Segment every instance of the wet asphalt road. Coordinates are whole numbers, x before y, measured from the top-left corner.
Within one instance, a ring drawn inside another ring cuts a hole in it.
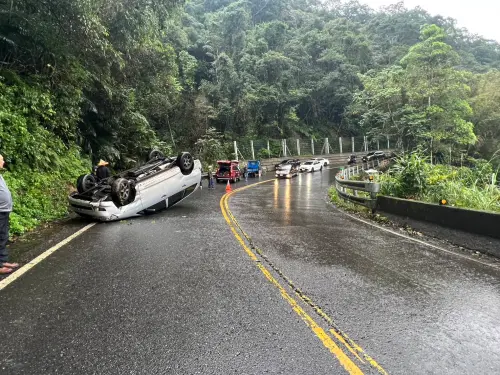
[[[246,251],[237,240],[223,216],[219,204],[225,188],[219,184],[214,192],[204,189],[173,209],[142,218],[97,225],[55,253],[0,292],[0,374],[310,374],[379,373],[384,370],[391,374],[500,374],[500,269],[410,241],[355,221],[326,203],[326,192],[333,179],[333,170],[299,176],[290,181],[266,182],[235,193],[228,200],[229,209],[254,246],[246,242]],[[351,339],[350,348],[358,344],[357,358],[342,341],[342,337],[328,331],[333,327]],[[384,369],[379,371],[367,362],[367,354]],[[303,300],[290,288],[287,280],[302,291]],[[250,259],[259,248],[265,258]],[[342,354],[327,345],[334,341]],[[321,315],[312,308],[311,304],[321,307]]]

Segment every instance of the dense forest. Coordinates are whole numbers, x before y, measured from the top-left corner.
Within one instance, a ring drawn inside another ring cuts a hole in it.
[[[500,71],[500,45],[457,27],[453,19],[432,16],[421,8],[407,9],[400,3],[377,11],[356,2],[297,0],[194,0],[181,3],[173,0],[0,0],[0,152],[6,156],[10,170],[4,175],[21,204],[13,215],[14,232],[33,226],[39,221],[57,217],[65,207],[63,201],[69,183],[99,158],[107,159],[118,169],[137,162],[153,146],[172,153],[182,149],[195,150],[202,155],[206,144],[223,144],[234,139],[277,139],[291,137],[313,138],[367,135],[372,137],[395,136],[401,148],[426,147],[436,151],[449,149],[490,159],[500,145]]]

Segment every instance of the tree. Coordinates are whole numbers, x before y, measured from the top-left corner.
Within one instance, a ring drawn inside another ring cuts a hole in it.
[[[411,47],[407,55],[402,58],[400,66],[396,66],[362,76],[364,90],[356,96],[356,100],[350,108],[351,116],[358,116],[366,134],[397,134],[401,145],[411,148],[424,144],[432,149],[448,146],[475,144],[476,138],[471,121],[472,110],[467,101],[470,90],[468,83],[469,75],[454,68],[460,59],[451,46],[444,42],[445,36],[444,31],[435,25],[431,25],[422,29],[421,37],[422,41]]]
[[[488,73],[476,76],[473,85],[473,95],[470,101],[473,111],[473,120],[476,126],[476,130],[478,137],[477,149],[484,157],[488,159],[492,157],[500,150],[500,93],[498,89],[500,82],[500,71],[493,70]]]
[[[459,57],[452,47],[444,42],[446,36],[444,30],[434,25],[430,25],[423,28],[421,32],[422,41],[410,48],[409,53],[400,61],[406,72],[406,91],[409,104],[419,108],[426,113],[426,131],[420,135],[431,139],[431,149],[435,143],[456,144],[463,145],[474,144],[477,139],[473,130],[473,125],[469,120],[472,114],[472,110],[467,101],[470,89],[467,83],[468,75],[454,68],[459,61]]]

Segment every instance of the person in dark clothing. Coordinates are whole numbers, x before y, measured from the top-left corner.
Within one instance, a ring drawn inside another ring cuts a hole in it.
[[[96,173],[97,180],[100,181],[107,178],[111,176],[111,173],[108,167],[107,166],[109,163],[101,159],[98,164],[97,166]]]
[[[215,188],[214,183],[214,178],[212,170],[212,168],[210,165],[208,173],[208,178],[209,182],[208,187],[209,189],[213,189]]]
[[[0,174],[0,274],[10,274],[14,269],[19,267],[19,264],[15,263],[8,263],[8,257],[7,244],[9,237],[9,216],[12,209],[12,196],[3,178]],[[2,155],[0,155],[0,169],[3,169],[4,163],[4,159]]]

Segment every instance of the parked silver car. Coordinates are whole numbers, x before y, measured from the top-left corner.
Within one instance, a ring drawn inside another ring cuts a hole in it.
[[[280,166],[280,167],[276,169],[275,176],[278,178],[290,178],[294,177],[298,175],[298,166],[294,164],[285,164]]]
[[[79,215],[103,221],[112,221],[145,214],[173,206],[192,194],[200,186],[201,178],[201,164],[199,160],[194,160],[190,153],[184,152],[179,154],[177,158],[165,157],[157,152],[153,152],[149,161],[140,167],[128,170],[117,175],[97,182],[94,176],[90,174],[80,176],[77,182],[77,192],[71,194],[68,198],[71,209]]]

